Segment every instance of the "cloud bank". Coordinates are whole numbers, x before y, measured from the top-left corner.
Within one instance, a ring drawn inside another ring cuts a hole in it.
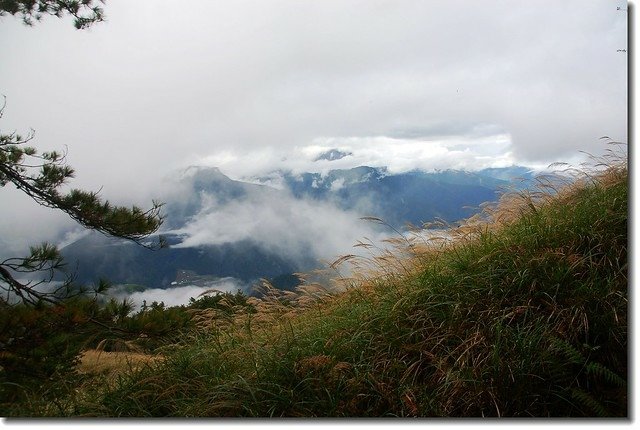
[[[161,289],[148,289],[140,292],[128,293],[120,293],[116,292],[110,296],[120,300],[127,298],[136,306],[136,310],[140,309],[145,301],[148,307],[155,301],[159,303],[163,302],[167,307],[184,305],[188,304],[190,298],[197,299],[201,294],[210,292],[211,287],[203,287],[192,285],[188,285],[173,288]],[[224,281],[226,282],[217,283],[215,289],[222,292],[229,292],[234,293],[245,288],[244,287],[232,281]]]
[[[386,167],[389,173],[396,174],[414,170],[429,171],[451,169],[474,171],[492,167],[507,167],[515,164],[510,136],[506,134],[492,134],[486,136],[446,138],[430,140],[382,136],[352,137],[322,137],[314,139],[309,145],[296,147],[288,153],[283,153],[272,148],[243,153],[238,150],[226,150],[220,153],[210,155],[199,161],[204,165],[219,167],[223,171],[238,179],[249,180],[254,177],[264,176],[276,170],[292,171],[294,174],[308,172],[326,173],[330,170],[349,169],[360,166]],[[332,160],[322,159],[318,160],[318,156],[332,150],[338,150],[346,154],[341,158]]]
[[[308,264],[309,257],[319,261],[330,262],[341,254],[350,251],[357,241],[365,237],[376,239],[386,233],[378,227],[359,218],[366,215],[373,215],[368,211],[372,208],[364,202],[355,210],[345,211],[328,202],[297,199],[282,191],[276,195],[269,193],[253,193],[244,198],[221,204],[214,198],[207,198],[199,212],[183,227],[170,232],[186,236],[184,240],[178,247],[196,247],[206,245],[215,245],[250,240],[258,244],[263,248],[300,264]]]
[[[7,129],[37,129],[37,144],[54,149],[69,146],[69,158],[83,184],[119,196],[124,189],[129,199],[147,193],[163,172],[227,151],[250,155],[270,151],[285,154],[323,139],[418,138],[428,143],[444,136],[495,146],[484,134],[510,136],[512,156],[519,162],[551,162],[582,150],[600,152],[599,136],[608,135],[619,140],[627,139],[627,56],[618,50],[627,48],[627,19],[624,1],[543,0],[534,2],[484,1],[371,1],[349,0],[313,2],[281,1],[190,2],[188,8],[173,2],[110,0],[106,6],[108,20],[86,31],[74,31],[68,22],[49,18],[31,29],[5,16],[0,29],[0,82],[9,102],[5,118]]]

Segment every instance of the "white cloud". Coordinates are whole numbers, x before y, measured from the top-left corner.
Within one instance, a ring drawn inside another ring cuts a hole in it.
[[[199,164],[218,167],[226,174],[237,179],[250,179],[256,176],[266,176],[278,169],[289,170],[294,174],[309,172],[326,173],[331,170],[353,168],[358,166],[387,167],[390,173],[401,173],[418,169],[428,171],[449,169],[476,170],[491,167],[503,167],[513,165],[517,161],[513,154],[510,136],[505,134],[498,134],[479,137],[452,137],[428,140],[381,136],[347,137],[320,137],[313,140],[309,145],[296,147],[288,153],[278,153],[276,148],[265,148],[258,152],[241,153],[239,149],[235,152],[226,150],[221,155],[213,154],[199,161]],[[335,160],[317,160],[318,155],[333,149],[337,149],[351,155]]]
[[[332,182],[330,186],[330,190],[335,192],[343,188],[345,183],[345,179],[343,178],[339,178]]]
[[[210,291],[213,287],[203,287],[192,285],[187,285],[173,288],[161,289],[149,289],[139,292],[135,292],[131,294],[118,293],[113,296],[117,298],[129,298],[136,306],[138,311],[145,300],[148,307],[155,301],[159,303],[162,302],[168,307],[173,306],[185,305],[189,303],[190,297],[196,299],[202,294]],[[226,281],[216,284],[215,289],[221,292],[229,292],[234,293],[239,290],[243,290],[244,287],[232,281]]]
[[[582,150],[599,149],[598,137],[605,134],[626,140],[627,58],[616,50],[626,44],[626,14],[615,9],[627,2],[604,0],[585,3],[581,0],[521,2],[425,1],[364,2],[355,0],[311,2],[279,1],[189,2],[189,6],[171,2],[110,0],[106,6],[108,21],[85,31],[74,31],[69,22],[50,18],[30,29],[17,20],[4,16],[1,31],[0,81],[9,100],[6,120],[19,129],[33,127],[38,130],[40,144],[56,148],[69,144],[69,160],[77,167],[80,180],[93,187],[105,186],[105,193],[111,194],[110,184],[129,193],[148,191],[162,170],[184,164],[188,159],[238,150],[240,154],[263,153],[265,148],[277,148],[278,155],[328,136],[391,136],[420,131],[454,137],[473,132],[477,124],[493,124],[512,137],[514,157],[527,160],[552,160]]]
[[[43,242],[47,242],[55,244],[64,239],[64,235],[74,230],[78,226],[64,213],[40,206],[34,201],[23,193],[15,189],[10,184],[5,187],[0,189],[0,205],[1,209],[0,224],[0,261],[6,258],[23,257],[28,253],[29,247],[38,245]]]
[[[356,242],[364,237],[377,238],[382,233],[373,225],[358,218],[369,214],[365,206],[356,211],[344,211],[327,202],[300,200],[296,199],[282,192],[277,199],[272,195],[261,194],[251,195],[244,199],[232,201],[224,205],[220,205],[214,200],[210,200],[196,216],[183,228],[173,232],[186,235],[186,239],[178,247],[192,247],[202,245],[216,245],[247,240],[252,240],[268,250],[296,261],[307,256],[313,256],[320,260],[329,261],[350,250]]]

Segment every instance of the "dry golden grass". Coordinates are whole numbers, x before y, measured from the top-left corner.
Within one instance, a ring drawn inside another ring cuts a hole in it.
[[[354,286],[365,289],[373,281],[378,282],[383,279],[389,281],[410,278],[424,269],[426,263],[434,260],[441,254],[456,246],[472,242],[481,235],[488,232],[496,233],[520,219],[528,211],[536,211],[545,206],[553,203],[571,206],[580,196],[579,191],[594,184],[605,189],[627,180],[627,147],[624,143],[612,141],[605,136],[608,147],[601,156],[588,155],[590,160],[577,167],[564,163],[555,163],[549,166],[550,172],[536,177],[534,186],[524,190],[504,190],[497,202],[486,202],[480,206],[480,212],[454,225],[442,220],[426,223],[422,227],[410,226],[406,233],[401,233],[383,220],[375,217],[366,217],[362,219],[385,225],[397,233],[397,236],[382,241],[383,247],[368,240],[358,242],[354,247],[367,250],[370,256],[342,255],[328,266],[340,275],[334,281],[336,285],[334,289],[339,291]],[[339,269],[345,265],[349,266],[348,272],[351,276],[341,276]]]
[[[112,375],[132,370],[135,370],[146,364],[162,359],[162,357],[157,355],[151,355],[135,352],[111,352],[92,349],[83,352],[78,368],[78,372],[82,374],[93,374]]]

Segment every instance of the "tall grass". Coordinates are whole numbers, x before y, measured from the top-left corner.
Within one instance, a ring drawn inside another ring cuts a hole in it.
[[[451,239],[401,237],[392,243],[393,251],[371,254],[370,259],[347,256],[336,261],[332,268],[351,263],[352,277],[337,279],[341,292],[310,283],[297,292],[282,292],[265,285],[266,296],[232,312],[201,311],[194,316],[199,329],[186,335],[183,342],[163,352],[164,361],[153,362],[116,379],[109,387],[83,387],[83,396],[68,411],[68,415],[111,416],[287,416],[298,417],[331,416],[512,417],[627,416],[628,385],[627,207],[628,203],[627,169],[623,160],[606,160],[607,166],[596,173],[587,171],[564,186],[556,179],[541,182],[541,190],[505,195],[499,204],[447,233]]]

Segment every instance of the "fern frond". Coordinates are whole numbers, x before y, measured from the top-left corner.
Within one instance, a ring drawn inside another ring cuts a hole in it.
[[[597,400],[590,394],[578,388],[572,388],[571,391],[571,395],[573,399],[580,402],[581,406],[586,406],[590,410],[600,417],[605,417],[609,416],[605,407]]]
[[[611,384],[620,387],[626,386],[626,380],[621,377],[617,374],[608,368],[601,364],[596,362],[589,362],[585,368],[588,374],[599,377]]]
[[[552,350],[556,351],[560,353],[565,357],[570,360],[571,363],[581,365],[585,363],[586,359],[574,346],[567,342],[561,339],[553,337],[551,341]]]

